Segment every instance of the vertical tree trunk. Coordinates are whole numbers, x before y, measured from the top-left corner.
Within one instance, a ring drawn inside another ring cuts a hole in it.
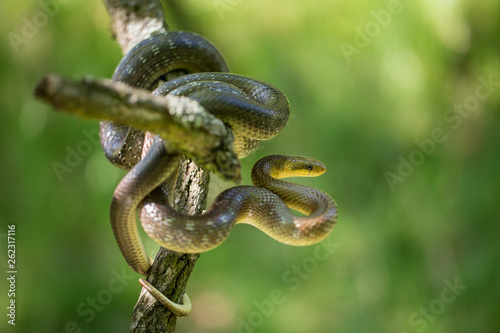
[[[174,302],[178,302],[183,296],[188,279],[200,254],[181,254],[162,248],[157,254],[150,273],[149,281]],[[184,212],[192,215],[201,213],[206,205],[206,197],[209,178],[209,173],[200,168],[192,161],[186,159],[181,163],[177,181],[174,192],[173,205],[178,211]],[[162,306],[143,289],[139,300],[134,309],[131,326],[131,332],[175,332],[176,317]]]
[[[158,0],[104,0],[111,19],[111,29],[122,49],[124,54],[135,45],[155,32],[168,32],[168,26],[165,21],[163,8]],[[184,292],[189,277],[199,254],[180,254],[162,248],[157,254],[149,276],[148,280],[171,300],[178,302]],[[181,164],[178,179],[175,187],[174,208],[180,211],[191,214],[199,214],[205,208],[209,174],[186,158]],[[176,317],[158,303],[143,289],[133,312],[130,332],[174,332],[176,323]]]

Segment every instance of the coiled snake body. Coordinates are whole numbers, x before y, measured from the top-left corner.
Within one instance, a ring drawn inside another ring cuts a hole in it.
[[[132,168],[116,188],[111,205],[111,222],[120,250],[133,270],[147,276],[151,264],[138,233],[134,214],[139,209],[141,223],[147,234],[162,246],[178,252],[195,253],[210,250],[225,240],[236,223],[247,223],[255,226],[282,243],[293,245],[308,245],[321,241],[330,233],[336,221],[337,209],[334,200],[324,192],[307,186],[284,182],[278,178],[293,176],[318,176],[327,170],[322,163],[306,157],[276,155],[268,156],[256,163],[252,171],[252,181],[255,186],[237,186],[222,192],[204,215],[188,216],[180,213],[169,206],[165,199],[165,186],[162,191],[159,187],[169,176],[176,173],[180,154],[167,152],[164,141],[159,137],[104,120],[101,124],[100,136],[103,149],[109,160],[122,168]],[[152,94],[159,95],[172,94],[186,96],[196,100],[205,108],[230,126],[235,136],[234,151],[242,158],[256,149],[260,141],[272,138],[285,126],[289,111],[287,98],[277,89],[266,83],[245,77],[227,73],[227,67],[221,55],[209,42],[197,35],[183,32],[171,32],[167,34],[153,36],[138,44],[122,59],[112,79],[142,88],[151,89],[169,73],[178,70],[190,72],[210,72],[184,75],[160,85]],[[190,308],[189,298],[184,293],[184,305],[173,303],[147,282],[141,279],[143,286],[176,315],[188,315]],[[308,215],[299,217],[292,214],[289,207]]]

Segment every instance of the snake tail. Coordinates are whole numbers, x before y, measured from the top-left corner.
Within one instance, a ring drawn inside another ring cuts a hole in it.
[[[187,293],[183,293],[182,304],[176,303],[169,299],[157,289],[146,280],[142,278],[138,280],[142,286],[157,300],[165,307],[171,311],[175,315],[180,317],[184,317],[190,314],[192,309],[192,305],[189,297]]]

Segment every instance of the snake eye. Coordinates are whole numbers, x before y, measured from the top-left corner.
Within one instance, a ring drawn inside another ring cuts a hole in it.
[[[308,164],[307,163],[306,168],[308,171],[313,171],[313,167],[314,168],[312,164]]]

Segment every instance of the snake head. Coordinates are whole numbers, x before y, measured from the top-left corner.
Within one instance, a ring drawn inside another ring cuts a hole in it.
[[[309,157],[297,156],[274,155],[270,155],[257,162],[252,173],[256,173],[260,169],[263,173],[267,173],[272,177],[276,179],[290,177],[315,177],[321,175],[326,172],[326,165],[315,159]]]
[[[291,162],[286,165],[284,171],[291,173],[287,177],[291,176],[308,177],[314,177],[322,175],[326,172],[326,168],[325,164],[315,159],[307,157],[297,156],[293,156]]]

